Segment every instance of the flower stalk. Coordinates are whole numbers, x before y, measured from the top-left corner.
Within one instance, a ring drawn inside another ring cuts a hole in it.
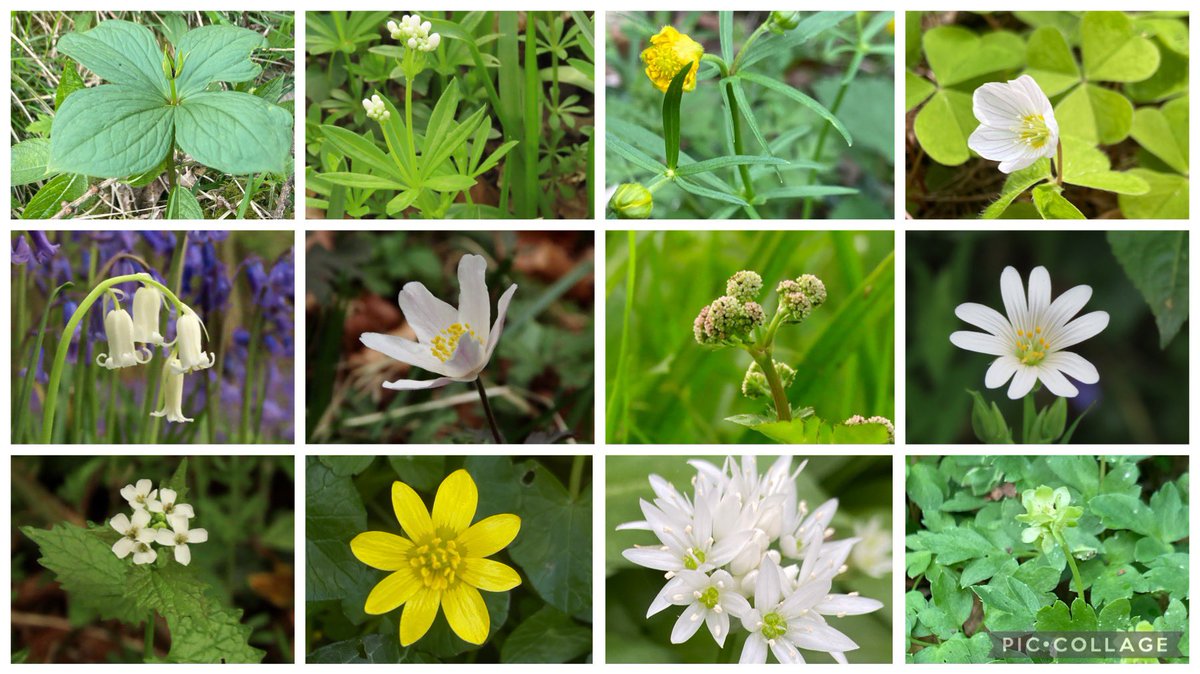
[[[494,415],[485,387],[481,379],[477,377],[474,381],[475,386],[479,394],[492,435],[493,439],[496,444],[507,444]]]

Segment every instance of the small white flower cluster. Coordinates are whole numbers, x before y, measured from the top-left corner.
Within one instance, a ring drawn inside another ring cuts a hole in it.
[[[881,602],[852,593],[832,594],[833,578],[847,570],[846,561],[859,538],[834,540],[831,525],[838,503],[834,498],[810,511],[797,492],[795,479],[805,464],[792,471],[792,457],[782,456],[761,476],[754,457],[745,457],[740,464],[731,457],[720,467],[701,459],[688,462],[697,470],[691,495],[684,495],[659,475],[648,477],[656,497],[652,502],[640,501],[645,520],[619,525],[618,530],[636,529],[654,533],[660,544],[626,549],[622,555],[635,564],[665,572],[667,581],[649,607],[647,618],[671,606],[685,607],[672,632],[671,643],[684,643],[704,624],[722,649],[734,618],[748,634],[739,661],[746,664],[765,664],[769,649],[781,663],[804,663],[799,649],[828,652],[837,662],[846,664],[845,652],[859,648],[849,637],[828,624],[825,617],[866,614],[882,608]]]
[[[367,117],[382,123],[390,118],[390,112],[386,107],[384,102],[378,94],[374,94],[370,99],[363,99],[362,104],[366,112]]]
[[[209,368],[215,364],[215,354],[205,352],[202,345],[204,330],[201,320],[191,308],[185,305],[175,323],[176,340],[167,343],[160,331],[160,312],[164,302],[163,294],[158,288],[144,284],[137,289],[134,295],[132,316],[117,304],[105,314],[104,324],[109,353],[97,354],[96,365],[109,369],[119,369],[148,363],[153,356],[148,346],[169,348],[163,383],[163,408],[151,413],[155,417],[166,417],[169,422],[191,422],[182,412],[183,379],[185,374]],[[112,288],[113,296],[119,298],[122,293]]]
[[[122,536],[111,548],[118,558],[123,559],[131,554],[134,564],[149,564],[156,561],[157,553],[152,544],[173,548],[176,561],[185,566],[192,560],[189,544],[206,542],[209,534],[204,528],[189,529],[189,520],[195,516],[194,510],[190,504],[177,503],[177,492],[168,488],[152,489],[152,480],[142,479],[135,484],[126,485],[120,492],[133,510],[132,517],[120,513],[109,520],[109,525]]]
[[[430,32],[433,25],[428,21],[422,22],[418,15],[403,15],[399,25],[394,21],[388,21],[387,26],[392,38],[408,48],[424,52],[432,52],[438,47],[441,38],[439,34]]]

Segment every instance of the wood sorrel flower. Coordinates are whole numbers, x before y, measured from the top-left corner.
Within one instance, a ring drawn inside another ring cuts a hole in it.
[[[96,362],[99,366],[109,369],[116,369],[136,366],[147,363],[151,358],[151,354],[147,349],[135,347],[133,318],[123,309],[113,309],[106,314],[104,323],[106,337],[109,348],[109,354],[102,353],[97,355]]]
[[[516,571],[503,563],[485,558],[499,551],[511,543],[520,529],[520,518],[513,514],[496,514],[472,525],[478,502],[477,487],[467,471],[460,469],[448,476],[438,488],[431,513],[414,490],[400,481],[392,484],[392,503],[397,520],[408,538],[385,532],[370,531],[359,534],[349,544],[357,560],[376,569],[392,572],[375,586],[366,599],[364,611],[372,616],[386,613],[406,604],[400,619],[399,635],[401,646],[409,646],[426,634],[441,607],[452,630],[462,639],[473,644],[482,644],[490,633],[489,615],[479,590],[504,593],[522,582]]]
[[[969,137],[967,145],[985,159],[1000,161],[999,171],[1009,173],[1028,167],[1039,159],[1053,157],[1059,144],[1059,130],[1050,101],[1030,75],[1023,75],[1006,83],[993,82],[984,84],[975,90],[973,97],[973,111],[980,124]]]
[[[696,77],[704,51],[703,46],[670,26],[664,26],[659,33],[650,38],[651,45],[641,53],[641,59],[646,65],[645,74],[659,90],[666,92],[672,80],[684,66],[690,63],[692,66],[683,83],[683,91],[687,92],[694,91],[696,84]]]
[[[432,295],[421,282],[409,282],[400,292],[398,302],[409,324],[417,335],[417,341],[380,333],[365,333],[359,338],[364,345],[397,360],[442,375],[432,380],[401,380],[383,383],[384,388],[399,390],[427,389],[441,387],[454,382],[474,382],[488,363],[500,338],[509,304],[517,288],[516,284],[511,285],[499,299],[495,323],[489,329],[490,301],[485,280],[487,262],[482,256],[470,254],[460,258],[458,269],[460,289],[459,305],[457,309]]]
[[[1063,350],[1099,334],[1109,324],[1108,312],[1095,311],[1071,320],[1091,298],[1091,286],[1080,285],[1070,289],[1051,302],[1051,283],[1047,270],[1039,265],[1030,274],[1027,300],[1019,273],[1011,265],[1003,270],[1001,278],[1001,293],[1007,316],[978,303],[959,304],[955,311],[957,317],[987,332],[956,331],[949,338],[953,344],[965,350],[997,356],[985,374],[985,385],[990,389],[998,388],[1013,379],[1007,393],[1010,399],[1023,398],[1039,380],[1057,397],[1075,397],[1079,391],[1064,375],[1086,384],[1098,383],[1099,375],[1094,365],[1080,355]]]
[[[159,330],[159,320],[163,299],[162,293],[156,288],[143,285],[136,290],[133,305],[134,315],[133,313],[134,342],[159,345],[164,344],[165,340]]]

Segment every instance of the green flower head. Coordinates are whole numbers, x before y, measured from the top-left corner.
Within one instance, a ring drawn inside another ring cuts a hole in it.
[[[1022,495],[1022,502],[1027,512],[1016,516],[1016,520],[1030,525],[1022,532],[1022,540],[1026,543],[1036,543],[1040,540],[1043,551],[1048,552],[1066,528],[1076,526],[1084,510],[1080,507],[1070,505],[1071,497],[1066,487],[1053,488],[1043,485],[1035,489],[1025,490]]]
[[[763,287],[762,277],[754,271],[743,270],[736,273],[728,280],[726,287],[726,295],[730,296],[743,302],[747,302],[756,300]]]
[[[722,296],[703,309],[694,321],[694,335],[697,342],[706,345],[728,345],[747,340],[751,331],[765,323],[765,312],[757,302],[743,302],[731,296]]]

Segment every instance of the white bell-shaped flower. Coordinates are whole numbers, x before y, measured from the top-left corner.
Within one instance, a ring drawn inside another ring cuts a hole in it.
[[[157,530],[157,537],[156,541],[159,545],[173,547],[176,561],[185,566],[190,565],[191,557],[189,543],[202,543],[208,541],[208,532],[204,528],[189,529],[188,517],[176,516],[167,518],[172,530],[162,529]]]
[[[173,358],[168,361],[168,368],[164,374],[163,395],[163,407],[150,414],[155,417],[166,417],[168,422],[182,423],[194,421],[185,416],[182,410],[184,376],[179,358]]]
[[[162,292],[151,286],[142,286],[135,292],[133,304],[133,338],[136,343],[152,344],[159,345],[164,344],[165,340],[160,331],[160,310],[163,303]]]
[[[186,309],[176,322],[176,341],[178,349],[178,357],[169,362],[170,371],[180,374],[193,372],[211,367],[215,362],[215,356],[211,353],[206,353],[202,348],[203,326],[201,320],[193,311]],[[182,382],[178,384],[181,390]]]
[[[143,348],[136,347],[134,341],[134,328],[133,321],[128,312],[123,309],[114,309],[109,311],[105,318],[105,328],[106,338],[109,348],[109,354],[102,353],[97,355],[96,362],[99,366],[109,369],[116,369],[136,366],[148,362],[151,358],[150,352]]]

